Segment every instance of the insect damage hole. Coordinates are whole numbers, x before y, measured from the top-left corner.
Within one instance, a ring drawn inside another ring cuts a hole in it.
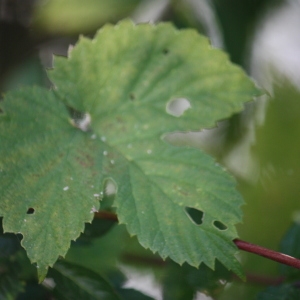
[[[26,213],[29,214],[33,214],[35,211],[35,209],[31,207],[29,208],[28,209]]]
[[[196,225],[201,225],[203,223],[204,213],[203,211],[190,207],[185,207],[185,210],[190,220]]]
[[[180,117],[187,109],[191,108],[191,104],[190,103],[187,99],[183,98],[175,98],[177,99],[173,99],[167,103],[166,109],[167,113],[171,115],[176,117]]]
[[[228,228],[225,224],[221,222],[216,220],[216,221],[213,222],[213,225],[218,229],[222,231],[227,229]]]
[[[134,93],[130,93],[129,96],[129,97],[131,101],[135,100],[136,97]]]
[[[114,196],[117,192],[117,185],[113,180],[109,178],[109,179],[106,180],[104,184],[104,193],[105,195],[111,197],[109,196]]]
[[[162,51],[163,54],[165,55],[169,54],[170,51],[168,50],[170,49],[164,48]]]
[[[71,122],[72,126],[76,127],[85,132],[88,131],[90,131],[91,121],[91,115],[88,113],[81,112],[74,109],[70,107],[68,107],[69,113],[71,117]]]

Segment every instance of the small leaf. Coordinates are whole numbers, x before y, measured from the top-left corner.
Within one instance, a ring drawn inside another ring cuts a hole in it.
[[[54,295],[56,296],[56,299],[82,299],[89,300],[87,299],[112,300],[116,300],[120,299],[115,292],[111,286],[98,274],[92,271],[82,267],[74,265],[70,263],[60,261],[56,263],[53,269],[50,274],[53,278],[55,283]]]

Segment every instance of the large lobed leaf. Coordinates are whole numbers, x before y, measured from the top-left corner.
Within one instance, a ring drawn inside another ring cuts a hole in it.
[[[54,267],[51,271],[55,284],[54,294],[57,300],[66,299],[81,299],[92,300],[96,299],[103,300],[116,300],[120,299],[118,295],[105,279],[104,279],[98,274],[92,271],[76,265],[66,262],[57,262]]]
[[[68,59],[55,58],[55,69],[49,74],[55,85],[55,94],[36,89],[24,90],[6,97],[4,108],[6,115],[0,124],[1,160],[1,201],[0,212],[4,217],[4,227],[5,231],[20,232],[24,235],[23,243],[31,260],[45,268],[54,263],[58,255],[64,255],[71,239],[75,239],[83,228],[83,223],[92,220],[91,209],[99,206],[93,196],[92,184],[99,191],[104,179],[111,178],[117,186],[116,204],[119,221],[126,224],[130,234],[136,235],[143,246],[157,252],[164,258],[168,256],[180,264],[186,261],[195,267],[203,262],[213,269],[216,257],[228,268],[241,275],[240,266],[235,258],[236,248],[232,241],[237,235],[234,225],[241,221],[241,197],[235,188],[235,181],[205,153],[195,149],[174,147],[166,143],[163,137],[167,132],[197,130],[214,126],[216,121],[227,117],[241,109],[243,103],[250,100],[257,92],[253,84],[239,68],[230,64],[225,54],[210,47],[208,41],[192,30],[177,31],[170,23],[156,26],[147,24],[136,26],[129,21],[123,21],[114,27],[109,24],[101,29],[93,40],[82,38]],[[67,106],[90,115],[92,132],[83,132],[69,124],[66,108],[56,98],[62,100]],[[169,103],[180,98],[185,98],[191,107],[178,117],[170,113]],[[186,207],[195,208],[203,212],[202,225],[195,224],[186,213]],[[30,206],[36,211],[30,216],[25,213]]]

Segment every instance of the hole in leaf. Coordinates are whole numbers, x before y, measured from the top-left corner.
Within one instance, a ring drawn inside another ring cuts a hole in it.
[[[136,97],[134,93],[130,93],[129,97],[131,101],[132,99],[132,101],[135,100]]]
[[[27,213],[28,214],[33,214],[35,212],[34,208],[30,208],[32,207],[28,208]]]
[[[91,121],[91,117],[89,113],[84,113],[76,110],[70,107],[68,107],[69,112],[72,119],[71,122],[73,126],[85,132],[90,130]]]
[[[104,184],[104,194],[107,196],[112,196],[116,194],[117,192],[117,186],[115,182],[111,179],[107,179]]]
[[[214,221],[213,224],[217,229],[222,230],[226,230],[228,227],[226,225],[219,221]]]
[[[70,115],[73,120],[79,120],[83,118],[84,117],[84,113],[77,110],[73,108],[68,106],[68,110]]]
[[[162,52],[164,52],[162,53],[166,55],[169,54],[169,49],[165,48],[165,50],[164,48]]]
[[[168,102],[166,108],[167,113],[168,113],[176,117],[180,117],[187,109],[191,108],[191,104],[190,103],[187,99],[183,98],[177,98]]]
[[[186,207],[185,210],[189,218],[197,225],[201,225],[203,222],[204,212],[200,210],[190,207]]]

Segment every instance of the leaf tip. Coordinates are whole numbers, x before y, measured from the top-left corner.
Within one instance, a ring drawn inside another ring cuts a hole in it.
[[[48,265],[47,267],[43,266],[40,267],[39,265],[36,266],[37,268],[38,282],[39,284],[43,282],[46,277],[46,276],[48,272]]]

